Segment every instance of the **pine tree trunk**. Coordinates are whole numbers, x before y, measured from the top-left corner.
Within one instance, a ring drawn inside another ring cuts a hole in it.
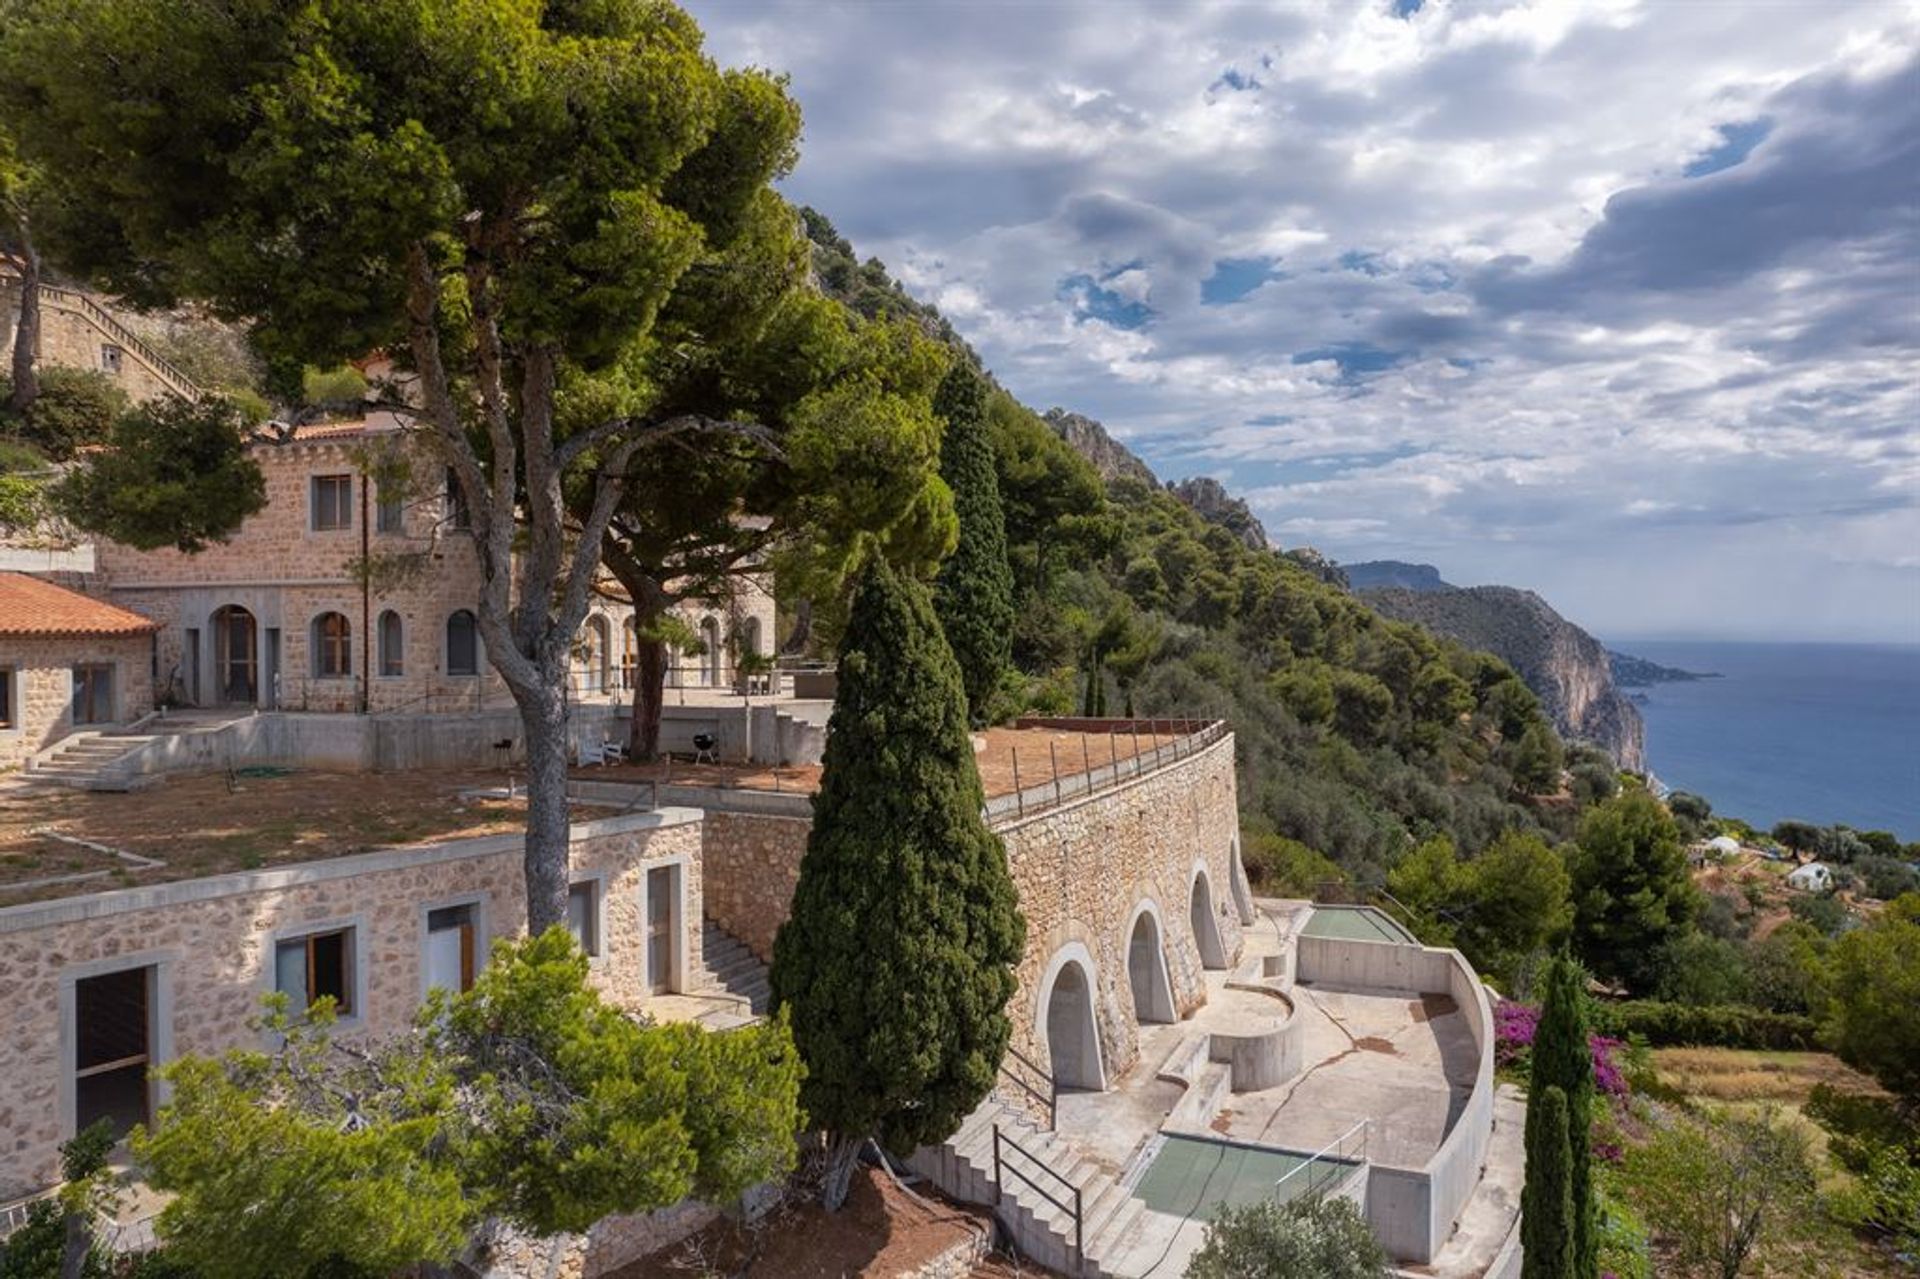
[[[852,1177],[857,1167],[858,1155],[865,1141],[864,1137],[833,1134],[829,1142],[827,1173],[823,1187],[822,1203],[827,1212],[836,1212],[843,1206],[848,1195]]]
[[[658,638],[648,638],[643,631],[637,641],[636,676],[629,748],[631,759],[649,763],[658,757],[661,718],[663,709],[666,668],[666,644]],[[636,614],[636,626],[645,626],[644,622]]]
[[[812,624],[813,604],[811,598],[801,598],[796,604],[792,629],[779,650],[783,655],[792,656],[803,655],[810,641]]]
[[[570,865],[568,800],[566,795],[569,746],[566,707],[557,678],[537,689],[515,690],[527,739],[528,809],[524,860],[530,935],[537,935],[555,923],[566,923]]]
[[[38,396],[36,361],[41,325],[40,294],[40,261],[22,221],[20,263],[21,280],[20,313],[15,331],[11,367],[11,391],[7,408],[15,415],[24,414]]]

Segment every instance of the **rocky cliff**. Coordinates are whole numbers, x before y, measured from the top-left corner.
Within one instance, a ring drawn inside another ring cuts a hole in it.
[[[1492,652],[1510,664],[1538,697],[1563,738],[1590,742],[1606,750],[1623,769],[1644,770],[1644,725],[1638,710],[1615,685],[1606,649],[1598,640],[1557,613],[1538,594],[1510,587],[1485,586],[1439,590],[1377,589],[1359,591],[1360,598],[1387,617],[1420,624],[1472,647]]]
[[[1208,522],[1225,528],[1251,549],[1264,550],[1272,547],[1263,525],[1244,500],[1233,496],[1218,480],[1207,476],[1200,476],[1172,483],[1168,490]]]
[[[1160,482],[1146,463],[1109,435],[1101,423],[1084,415],[1056,407],[1044,414],[1045,422],[1067,443],[1091,463],[1103,481],[1109,482],[1122,477],[1136,479],[1152,487],[1158,487]]]

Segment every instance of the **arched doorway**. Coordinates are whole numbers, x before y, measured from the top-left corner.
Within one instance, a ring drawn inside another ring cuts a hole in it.
[[[1128,945],[1128,972],[1137,1021],[1141,1023],[1170,1023],[1177,1020],[1157,914],[1144,903],[1136,914]]]
[[[1051,1073],[1057,1086],[1063,1089],[1103,1090],[1104,1073],[1093,1006],[1093,983],[1089,963],[1073,956],[1056,960],[1057,968],[1045,990],[1042,1022],[1046,1030]]]
[[[604,618],[596,615],[587,620],[582,642],[583,690],[590,695],[597,695],[606,689],[608,680],[609,638],[607,623]]]
[[[703,650],[701,657],[701,667],[702,683],[711,688],[722,684],[722,649],[719,623],[714,617],[707,617],[702,621],[699,634]]]
[[[1228,966],[1214,911],[1209,883],[1204,869],[1195,873],[1190,900],[1190,924],[1204,969],[1221,970]]]
[[[259,698],[259,669],[256,620],[251,612],[239,605],[226,605],[215,611],[211,619],[214,643],[214,659],[217,700],[222,705],[257,705]]]

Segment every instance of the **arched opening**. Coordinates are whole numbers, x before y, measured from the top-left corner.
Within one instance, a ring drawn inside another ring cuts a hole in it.
[[[1191,891],[1190,910],[1190,924],[1204,969],[1221,970],[1228,966],[1214,911],[1209,884],[1204,870],[1196,873]]]
[[[750,657],[758,657],[761,653],[761,625],[758,617],[748,617],[743,621],[740,631],[740,650],[743,655]]]
[[[377,626],[379,653],[379,674],[383,677],[398,677],[404,675],[404,633],[402,619],[395,610],[385,610],[379,616]]]
[[[317,616],[312,623],[310,640],[312,676],[316,679],[344,679],[352,676],[352,661],[351,624],[343,613],[332,611]]]
[[[1063,961],[1047,990],[1044,1015],[1051,1071],[1057,1086],[1064,1089],[1103,1090],[1104,1077],[1093,1007],[1092,984],[1087,967],[1077,958]]]
[[[479,652],[476,618],[473,613],[463,609],[450,614],[446,624],[446,674],[450,676],[476,676],[479,672],[478,666]]]
[[[1170,1023],[1177,1020],[1158,919],[1154,911],[1143,905],[1136,915],[1128,944],[1128,972],[1137,1021],[1141,1023]]]
[[[635,687],[637,676],[638,643],[636,623],[630,615],[622,624],[621,668],[621,688],[630,690]]]
[[[1250,926],[1255,922],[1256,916],[1248,879],[1242,859],[1240,842],[1237,836],[1233,841],[1230,862],[1230,891],[1233,903],[1242,926]]]
[[[246,609],[237,605],[227,605],[215,611],[211,619],[213,635],[217,697],[223,705],[255,705],[258,700],[258,671],[257,630],[254,616]]]
[[[717,618],[709,616],[702,621],[699,634],[703,650],[701,657],[701,682],[710,687],[722,684],[722,663],[723,657],[720,628]]]
[[[609,635],[606,620],[598,615],[588,618],[583,632],[580,651],[583,669],[582,688],[588,695],[599,694],[606,689],[609,671]]]

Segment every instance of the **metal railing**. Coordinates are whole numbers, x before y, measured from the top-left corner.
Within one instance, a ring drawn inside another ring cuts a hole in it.
[[[996,1205],[1005,1192],[1004,1175],[1009,1172],[1049,1203],[1070,1215],[1073,1224],[1074,1254],[1076,1261],[1084,1262],[1084,1215],[1080,1188],[1002,1131],[1001,1126],[996,1122],[993,1126],[993,1154],[995,1174]],[[1007,1160],[1004,1151],[1017,1153],[1054,1184],[1064,1189],[1064,1196],[1051,1192],[1038,1180]]]
[[[187,374],[155,348],[85,294],[59,286],[42,283],[37,286],[42,301],[75,312],[113,339],[122,349],[131,353],[150,369],[156,377],[182,398],[197,399],[201,390]],[[0,272],[10,278],[18,279],[17,271],[8,270]]]
[[[1000,1072],[1025,1095],[1046,1109],[1048,1131],[1052,1131],[1056,1126],[1059,1089],[1053,1075],[1010,1045],[999,1067]]]
[[[1271,1192],[1275,1202],[1284,1203],[1293,1198],[1322,1195],[1331,1187],[1343,1181],[1368,1162],[1367,1150],[1370,1121],[1362,1119],[1275,1181]]]
[[[1228,735],[1230,728],[1226,721],[1189,719],[1102,719],[1024,717],[1015,721],[1014,728],[1055,729],[1081,733],[1080,759],[1062,760],[1055,746],[1049,742],[1045,771],[1037,775],[1047,779],[1036,785],[1024,785],[1022,780],[1036,775],[1031,768],[1023,770],[1018,746],[1010,750],[1015,791],[990,798],[983,808],[987,820],[1010,817],[1018,820],[1099,792],[1205,750]],[[1105,760],[1098,758],[1100,752],[1088,744],[1088,738],[1105,734],[1110,740]],[[1131,753],[1123,758],[1117,753],[1120,741],[1131,737]],[[1167,737],[1144,747],[1140,739],[1143,733],[1150,739]]]

